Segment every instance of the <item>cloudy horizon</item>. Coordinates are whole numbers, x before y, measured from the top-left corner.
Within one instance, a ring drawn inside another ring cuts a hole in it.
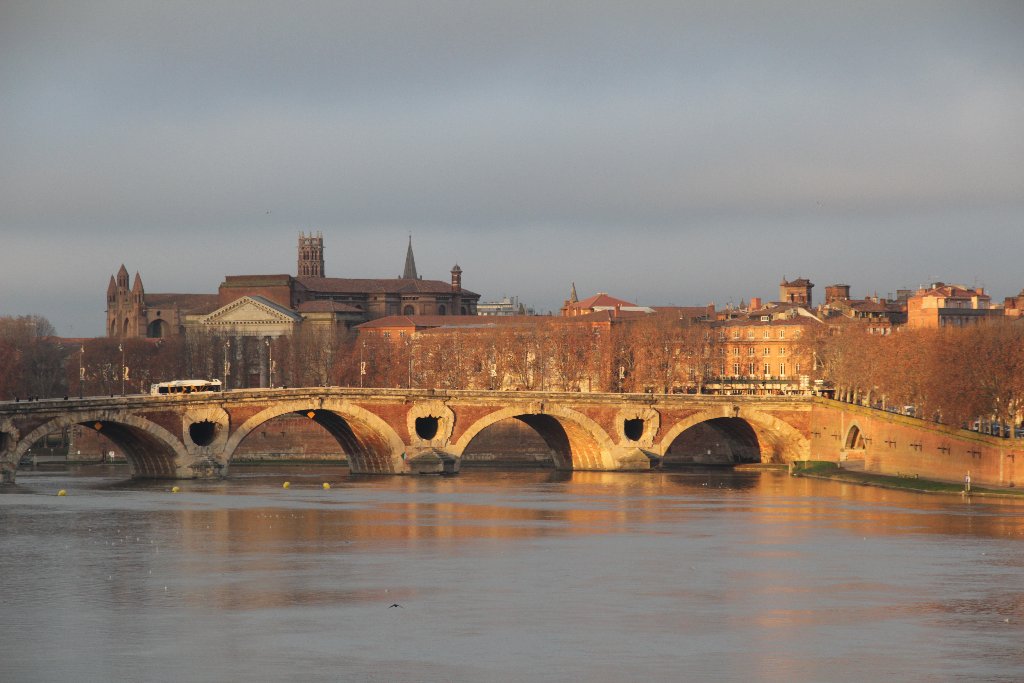
[[[847,5],[805,2],[561,2],[556,3],[388,2],[209,3],[5,2],[0,9],[0,227],[4,281],[0,315],[42,314],[65,336],[102,335],[106,283],[122,264],[140,274],[148,292],[214,292],[226,274],[294,273],[297,233],[323,232],[329,277],[395,277],[401,270],[410,233],[421,275],[444,281],[455,262],[464,269],[464,285],[489,301],[512,295],[540,311],[557,310],[574,281],[581,298],[601,290],[645,305],[723,305],[756,296],[774,300],[781,278],[809,277],[820,301],[827,283],[850,283],[854,297],[889,294],[937,280],[987,287],[996,301],[1024,289],[1020,263],[1024,237],[1024,8],[1019,2],[866,2]]]

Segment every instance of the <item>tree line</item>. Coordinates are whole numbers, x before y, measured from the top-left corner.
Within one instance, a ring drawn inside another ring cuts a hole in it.
[[[272,339],[202,335],[154,340],[98,338],[75,341],[56,338],[52,324],[38,316],[0,317],[0,399],[146,393],[151,383],[182,378],[221,378],[228,388],[268,386],[307,386],[627,392],[696,392],[725,372],[726,337],[715,332],[713,323],[688,321],[655,313],[610,326],[571,323],[559,318],[541,318],[528,325],[482,324],[475,328],[429,330],[406,338],[361,335],[342,328],[309,326],[288,337]],[[998,321],[963,327],[913,330],[906,328],[885,336],[867,334],[865,324],[845,319],[818,326],[801,340],[798,352],[813,358],[813,377],[834,388],[837,398],[878,407],[913,406],[917,416],[957,425],[983,418],[1016,425],[1024,407],[1024,321]]]
[[[1019,425],[1024,411],[1024,321],[1004,319],[960,327],[945,327],[930,329],[904,329],[886,336],[868,335],[856,324],[833,326],[810,339],[822,376],[834,386],[837,398],[878,407],[911,407],[917,417],[957,426],[969,425],[978,418],[1008,425]]]

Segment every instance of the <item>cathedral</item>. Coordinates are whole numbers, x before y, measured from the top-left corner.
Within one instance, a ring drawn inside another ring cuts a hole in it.
[[[451,281],[425,280],[418,275],[410,236],[402,275],[394,278],[376,279],[333,278],[326,276],[322,234],[299,234],[297,274],[227,275],[217,294],[146,294],[138,272],[130,286],[128,270],[122,265],[116,276],[111,276],[107,290],[106,331],[108,337],[127,338],[161,338],[198,332],[234,336],[276,337],[290,334],[303,325],[339,325],[348,328],[381,317],[395,315],[476,315],[480,295],[462,288],[462,269],[456,264],[450,272]]]

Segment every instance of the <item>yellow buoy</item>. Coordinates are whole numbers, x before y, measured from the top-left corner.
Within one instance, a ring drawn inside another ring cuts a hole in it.
[[[285,481],[282,485],[283,488],[286,489],[290,488],[290,483],[289,481]]]
[[[172,493],[178,493],[180,492],[180,488],[177,486],[173,486],[171,490]]]
[[[58,491],[56,495],[59,496],[66,496],[66,490],[62,489]]]
[[[322,485],[323,490],[327,490],[331,488],[331,487],[330,483],[326,482],[325,481]]]

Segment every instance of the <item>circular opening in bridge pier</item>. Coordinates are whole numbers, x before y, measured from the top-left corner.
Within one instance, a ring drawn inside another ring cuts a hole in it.
[[[209,421],[202,421],[191,424],[189,428],[189,435],[192,441],[197,445],[203,447],[212,443],[216,435],[216,424]]]
[[[417,436],[425,440],[431,440],[437,435],[439,428],[439,418],[433,416],[417,417],[415,423],[415,429]]]
[[[634,418],[632,419],[626,419],[624,422],[623,430],[626,437],[632,441],[639,441],[643,434],[644,430],[644,420],[639,418]]]

